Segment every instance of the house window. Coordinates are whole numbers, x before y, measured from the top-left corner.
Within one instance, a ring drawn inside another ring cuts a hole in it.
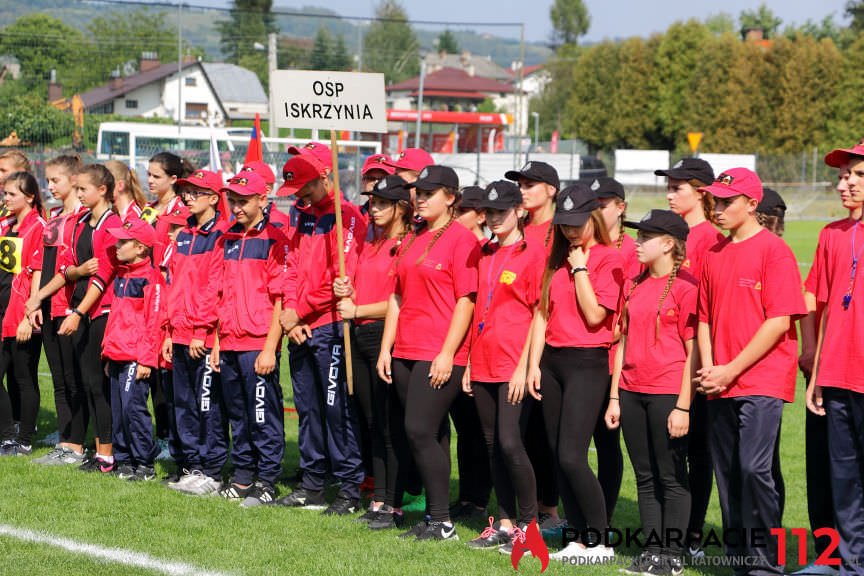
[[[114,110],[114,102],[109,102],[98,106],[95,106],[87,111],[94,114],[113,114]]]
[[[138,101],[136,100],[130,99],[126,99],[125,102],[125,108],[128,109],[137,109],[138,107]]]
[[[205,103],[197,103],[187,102],[185,108],[185,116],[189,119],[206,119],[208,116],[208,105]]]
[[[192,87],[197,86],[197,80],[196,78],[191,76],[187,76],[185,79],[185,85],[188,86]]]

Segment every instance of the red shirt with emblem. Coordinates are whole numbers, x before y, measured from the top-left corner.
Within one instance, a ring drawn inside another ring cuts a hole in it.
[[[359,259],[355,274],[355,302],[357,306],[387,301],[393,292],[396,280],[396,275],[393,266],[396,256],[391,254],[391,250],[399,242],[398,238],[387,239],[383,238],[361,244]],[[361,325],[382,320],[380,319],[362,318],[353,320],[354,324]]]
[[[509,382],[522,354],[535,309],[540,297],[546,250],[540,243],[519,242],[502,248],[493,242],[485,249],[478,266],[478,289],[471,331],[471,347],[470,352],[471,380],[481,382]]]
[[[764,228],[754,236],[737,243],[725,238],[706,252],[703,262],[699,299],[699,322],[709,324],[715,365],[727,365],[747,346],[764,322],[771,317],[793,316],[792,320],[806,314],[801,281],[795,256],[785,242]],[[789,402],[794,401],[798,346],[796,328],[793,321],[788,331],[764,356],[739,375],[722,394],[710,397],[769,396]]]
[[[457,299],[477,293],[478,281],[477,267],[480,254],[480,246],[474,234],[454,220],[423,257],[437,231],[430,231],[427,227],[415,238],[399,261],[394,292],[402,298],[393,353],[394,357],[412,360],[432,361],[440,353],[448,332]],[[469,337],[465,337],[454,358],[454,365],[467,366]]]
[[[621,389],[639,393],[654,394],[680,394],[684,367],[687,357],[685,341],[695,339],[698,322],[697,313],[698,281],[687,272],[680,269],[659,309],[659,335],[657,330],[658,306],[668,283],[669,276],[654,278],[649,275],[632,289],[633,280],[628,280],[623,291],[628,294],[623,333],[627,335],[620,385]]]
[[[704,256],[707,251],[718,242],[724,239],[724,235],[708,220],[690,228],[686,243],[686,259],[682,267],[690,272],[697,279],[701,277],[701,268]]]
[[[568,262],[555,272],[550,283],[549,306],[549,318],[546,331],[546,344],[556,347],[608,348],[612,344],[615,315],[621,295],[624,282],[624,265],[623,256],[615,247],[598,244],[590,248],[587,265],[589,277],[599,305],[607,309],[608,313],[605,320],[597,326],[589,326],[578,304],[575,293],[575,282]]]
[[[864,372],[861,367],[864,360],[864,290],[857,278],[853,281],[851,277],[853,257],[860,258],[864,252],[864,223],[847,219],[827,225],[821,232],[814,262],[819,262],[816,295],[817,301],[824,304],[825,329],[818,367],[817,384],[824,387],[841,388],[864,394]],[[860,268],[864,263],[859,259],[859,267],[855,276],[860,276],[862,272]],[[849,306],[844,309],[844,298],[848,295]]]
[[[551,219],[544,223],[535,225],[526,225],[524,228],[524,233],[526,241],[532,244],[544,247],[546,250],[546,255],[551,250],[552,242],[552,238],[549,229],[550,229],[552,220]]]

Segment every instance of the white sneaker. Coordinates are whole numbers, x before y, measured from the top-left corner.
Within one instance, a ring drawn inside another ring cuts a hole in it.
[[[222,488],[222,482],[203,474],[202,474],[194,480],[176,489],[187,494],[205,496],[213,494]]]
[[[588,558],[597,561],[611,559],[615,556],[613,548],[605,546],[599,545],[591,548],[581,548],[581,557]]]
[[[174,490],[183,491],[184,486],[190,485],[198,481],[203,475],[201,471],[197,470],[193,470],[191,471],[184,469],[183,474],[177,482],[168,484],[168,488]]]
[[[573,557],[582,556],[585,549],[579,544],[576,542],[570,542],[566,547],[554,553],[549,555],[550,560],[554,560],[559,561]]]
[[[817,575],[818,576],[836,576],[839,574],[839,570],[835,567],[830,565],[818,565],[814,562],[799,570],[789,576]]]

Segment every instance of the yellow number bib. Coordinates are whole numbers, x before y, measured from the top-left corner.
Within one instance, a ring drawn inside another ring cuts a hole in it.
[[[23,239],[18,237],[0,237],[0,269],[12,273],[17,274],[21,272],[21,266],[23,247]]]
[[[158,218],[158,214],[156,210],[152,207],[147,207],[142,210],[141,218],[147,222],[152,225],[156,220]]]

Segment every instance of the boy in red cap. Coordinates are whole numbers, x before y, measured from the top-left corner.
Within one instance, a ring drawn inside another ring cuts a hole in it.
[[[864,201],[864,139],[852,148],[834,150],[825,157],[826,164],[848,171],[848,199],[844,203],[850,211],[851,217],[831,224],[821,231],[814,262],[817,275],[815,290],[817,305],[817,318],[821,316],[816,357],[806,396],[807,408],[814,414],[827,417],[827,441],[830,466],[830,483],[836,527],[840,535],[839,550],[842,561],[840,574],[864,574],[860,561],[864,554],[864,473],[861,466],[864,461],[864,377],[861,372],[864,342],[864,302],[861,291],[857,289],[857,266],[864,249],[864,226],[861,221],[860,203]]]
[[[172,245],[173,256],[168,264],[166,276],[170,285],[166,308],[164,337],[162,344],[162,361],[173,364],[173,409],[176,420],[181,467],[186,473],[168,487],[185,493],[201,495],[211,494],[221,488],[221,469],[227,459],[228,450],[227,421],[224,410],[220,377],[210,365],[210,355],[215,342],[216,309],[205,305],[207,300],[200,297],[207,288],[217,242],[229,225],[227,219],[219,211],[221,185],[217,188],[191,185],[182,188],[182,198],[186,205],[179,213],[160,216],[180,228]]]
[[[232,459],[235,470],[233,482],[218,492],[222,497],[242,501],[240,506],[247,507],[271,504],[275,497],[275,481],[281,472],[281,462],[284,452],[284,420],[282,392],[279,380],[279,361],[282,331],[279,325],[279,315],[282,305],[287,241],[282,232],[267,221],[263,213],[267,203],[266,183],[258,174],[244,173],[231,179],[226,188],[236,223],[216,242],[210,281],[203,300],[218,313],[218,339],[209,358],[212,368],[221,372],[224,399],[230,423],[233,444]]]
[[[797,262],[790,248],[779,238],[758,224],[756,208],[763,195],[762,183],[756,173],[744,168],[733,168],[719,175],[713,184],[700,190],[713,194],[718,224],[730,234],[707,251],[704,258],[700,278],[698,342],[702,368],[697,373],[697,391],[709,396],[708,408],[712,457],[725,531],[731,531],[724,544],[728,556],[758,558],[757,566],[736,568],[736,573],[762,574],[783,574],[778,562],[776,537],[770,535],[769,529],[781,526],[781,501],[772,473],[784,402],[794,401],[797,360],[797,337],[793,318],[806,314]]]
[[[152,434],[153,421],[147,407],[151,371],[157,368],[160,339],[159,315],[165,303],[164,280],[150,260],[150,253],[157,240],[156,232],[147,222],[139,219],[130,219],[120,227],[107,229],[118,242],[108,252],[115,266],[116,276],[113,281],[114,299],[105,332],[102,355],[108,360],[108,373],[111,383],[112,436],[115,462],[115,474],[122,479],[146,481],[155,478],[154,461],[160,450]]]
[[[268,197],[272,194],[275,181],[275,176],[269,165],[262,161],[254,161],[246,163],[241,169],[239,173],[250,172],[254,172],[263,178],[266,184],[266,188]],[[275,202],[270,201],[265,210],[265,214],[271,223],[278,228],[283,228],[283,232],[287,237],[290,227],[290,217],[276,207]]]
[[[319,142],[309,142],[302,147],[292,146],[288,147],[287,152],[293,156],[301,155],[314,157],[324,168],[329,176],[333,169],[332,156],[332,150],[327,146]]]
[[[335,221],[335,196],[326,167],[310,154],[301,154],[288,160],[283,169],[285,182],[277,194],[292,195],[312,210],[298,212],[298,222],[291,240],[281,324],[284,330],[292,335],[289,358],[295,402],[299,419],[299,437],[300,465],[303,475],[300,486],[292,493],[279,501],[280,506],[324,507],[324,481],[329,468],[341,482],[340,492],[325,514],[351,514],[359,509],[359,487],[364,479],[354,408],[347,394],[344,367],[343,331],[332,286],[335,279],[339,278],[338,253],[344,251],[346,276],[352,278],[367,230],[366,221],[355,205],[342,201],[343,245],[338,245]],[[295,328],[307,325],[298,336]]]
[[[421,171],[426,167],[435,164],[434,159],[424,150],[417,148],[406,148],[401,151],[395,159],[385,163],[395,169],[395,174],[403,178],[406,182],[411,183],[417,180]]]

